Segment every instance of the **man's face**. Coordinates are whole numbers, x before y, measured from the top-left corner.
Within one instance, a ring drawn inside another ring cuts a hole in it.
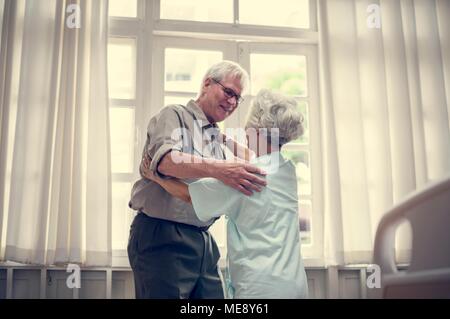
[[[229,93],[233,91],[235,95],[240,95],[242,90],[239,79],[227,76],[218,83],[210,78],[206,80],[203,88],[205,93],[206,93],[201,106],[206,116],[210,122],[215,123],[223,121],[233,113],[238,105],[237,97],[229,97]]]

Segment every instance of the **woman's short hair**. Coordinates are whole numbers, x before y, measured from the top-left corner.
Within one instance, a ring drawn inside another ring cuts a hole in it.
[[[240,79],[241,93],[243,96],[245,91],[248,86],[249,80],[249,76],[246,70],[244,69],[238,64],[232,61],[224,60],[211,66],[207,71],[203,78],[202,82],[202,86],[207,78],[211,78],[217,81],[222,81],[225,77],[230,76],[234,78]]]
[[[278,129],[279,145],[283,145],[291,141],[296,139],[302,135],[304,131],[303,124],[304,119],[297,106],[297,101],[293,98],[272,91],[267,89],[260,90],[255,98],[249,111],[245,128],[253,128],[261,131],[266,132],[269,144],[274,136],[271,136],[271,129]]]

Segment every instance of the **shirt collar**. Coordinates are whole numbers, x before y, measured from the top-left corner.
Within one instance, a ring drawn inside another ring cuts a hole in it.
[[[206,128],[213,127],[217,129],[219,128],[217,124],[218,123],[210,123],[203,111],[200,107],[194,100],[190,100],[186,106],[187,108],[195,118],[197,121],[201,121],[202,123],[202,128]]]

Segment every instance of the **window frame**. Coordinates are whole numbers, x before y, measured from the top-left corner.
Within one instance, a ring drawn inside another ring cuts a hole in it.
[[[234,0],[234,23],[216,23],[160,19],[160,0],[138,0],[138,14],[136,18],[120,17],[109,17],[109,37],[133,37],[136,41],[136,97],[134,102],[135,114],[135,134],[134,169],[132,174],[113,174],[113,181],[134,182],[139,176],[138,168],[143,147],[145,143],[147,122],[164,105],[164,50],[168,47],[175,47],[185,49],[202,49],[218,51],[224,49],[224,59],[236,61],[249,71],[249,52],[278,53],[292,53],[306,55],[311,63],[307,62],[308,82],[308,96],[314,96],[313,103],[309,102],[310,156],[311,182],[311,199],[313,206],[313,227],[317,228],[313,233],[314,247],[301,246],[306,267],[324,266],[323,253],[323,201],[320,123],[318,67],[318,53],[319,39],[317,29],[317,0],[310,0],[310,29],[304,29],[238,24],[238,0]],[[247,107],[240,107],[227,121],[227,127],[241,127],[245,119]],[[113,266],[129,267],[126,250],[113,251]],[[110,106],[115,107],[127,107],[130,101],[112,100]],[[225,264],[226,251],[222,248],[221,266]],[[249,102],[250,91],[248,90],[244,104]],[[300,145],[296,145],[294,150],[300,150]],[[294,146],[286,145],[286,149],[290,149]],[[314,112],[311,105],[315,105]]]
[[[318,24],[317,15],[317,0],[309,0],[310,22],[310,28],[281,27],[260,25],[244,24],[240,23],[239,18],[239,0],[233,0],[233,23],[213,22],[204,22],[188,20],[160,19],[160,0],[149,0],[153,2],[153,19],[155,23],[155,32],[160,35],[174,35],[170,32],[193,32],[198,34],[205,33],[206,28],[209,34],[232,36],[237,34],[238,38],[247,37],[254,37],[266,39],[274,36],[277,40],[284,39],[290,39],[287,41],[301,41],[310,38],[310,40],[317,37]]]
[[[145,119],[146,99],[151,96],[151,92],[146,92],[144,85],[150,81],[151,67],[151,63],[145,63],[145,56],[146,52],[151,52],[151,42],[147,39],[146,34],[151,34],[151,29],[149,19],[144,19],[151,11],[151,7],[147,5],[144,0],[137,0],[137,18],[109,16],[108,43],[110,38],[130,38],[135,40],[136,48],[135,96],[135,99],[116,99],[110,98],[110,108],[121,107],[134,109],[135,113],[134,142],[134,152],[133,171],[130,173],[112,173],[111,182],[127,182],[132,184],[139,178],[139,165],[143,143],[141,135],[145,132]],[[112,251],[112,266],[117,267],[129,267],[128,256],[126,248]],[[110,234],[114,235],[114,228]],[[129,232],[129,225],[123,225],[128,228]],[[130,218],[134,216],[132,212]]]

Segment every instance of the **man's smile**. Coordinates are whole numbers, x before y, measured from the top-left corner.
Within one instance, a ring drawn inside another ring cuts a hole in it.
[[[230,106],[231,107],[226,107],[222,105],[218,105],[226,112],[231,112],[233,108]]]

